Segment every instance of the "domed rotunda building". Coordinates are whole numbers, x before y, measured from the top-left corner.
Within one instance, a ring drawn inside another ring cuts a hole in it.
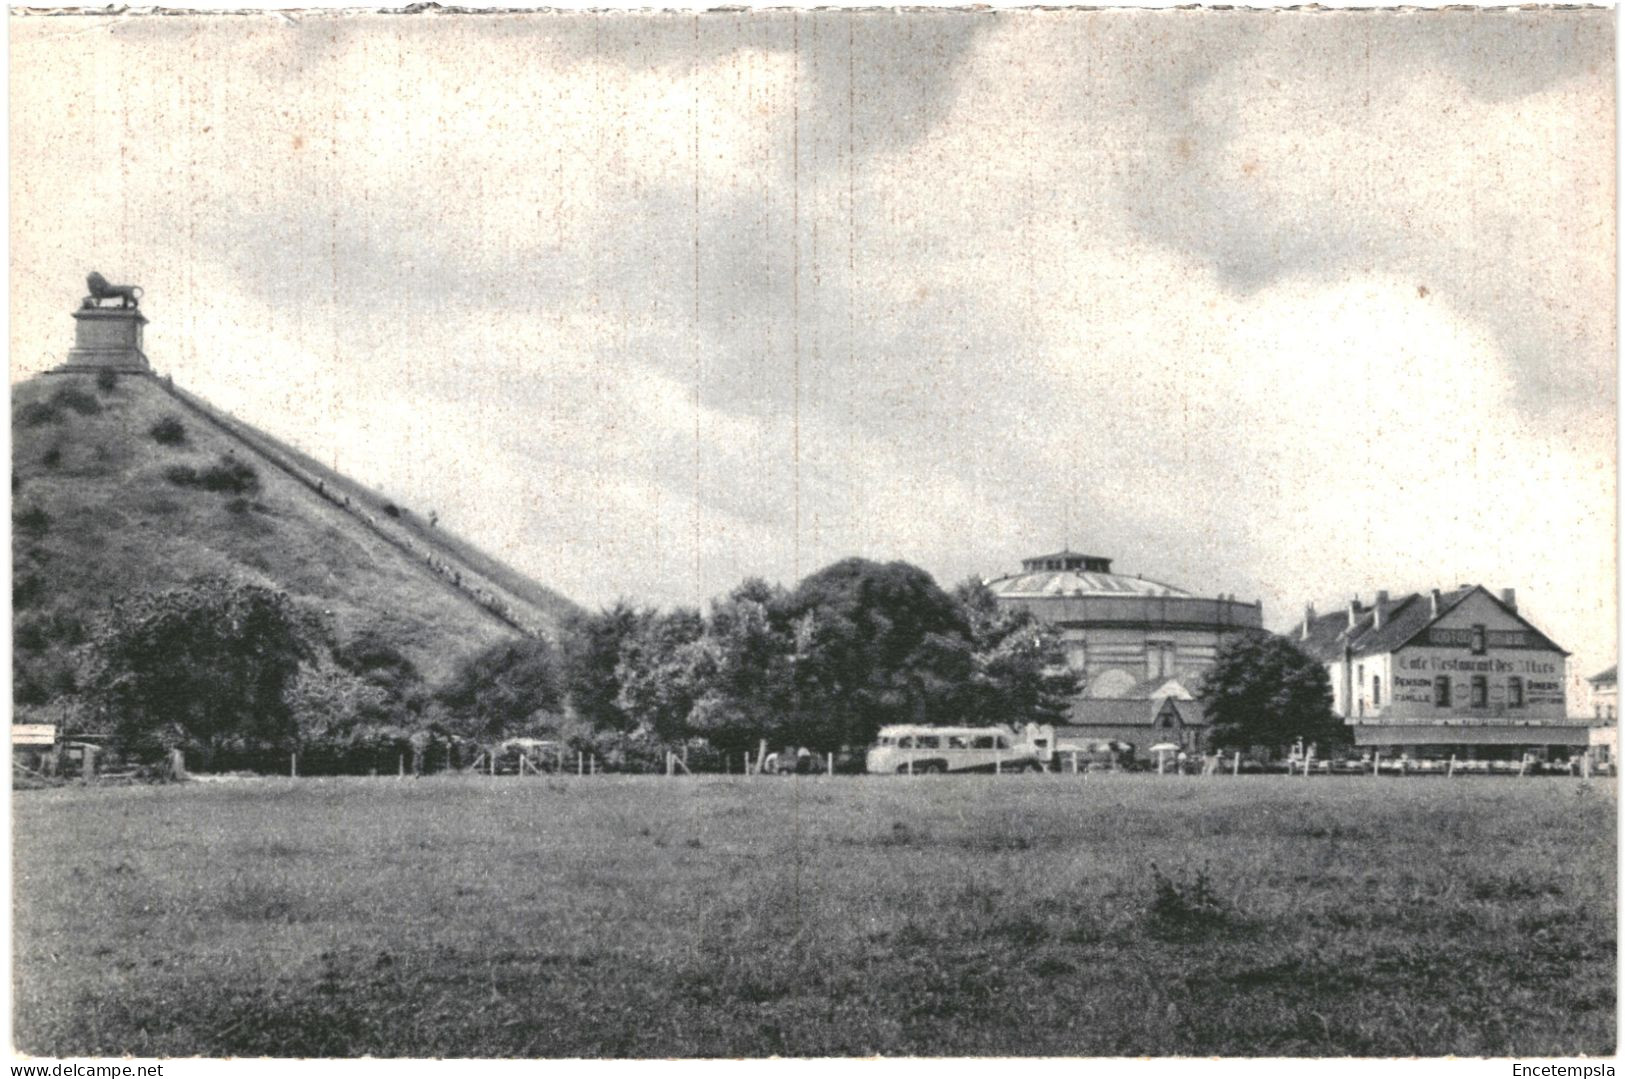
[[[1075,741],[1126,741],[1142,752],[1154,742],[1172,742],[1195,752],[1206,724],[1193,694],[1227,634],[1262,630],[1262,602],[1245,603],[1232,596],[1203,597],[1166,583],[1112,572],[1110,559],[1068,551],[1024,559],[1022,572],[985,581],[1000,606],[1025,608],[1059,631],[1068,666],[1081,674],[1082,689],[1073,707],[1070,732],[1057,732],[1058,749],[1069,733]]]

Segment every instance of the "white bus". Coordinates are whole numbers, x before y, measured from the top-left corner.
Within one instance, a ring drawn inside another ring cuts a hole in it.
[[[866,771],[872,774],[913,774],[981,772],[1035,772],[1045,770],[1054,738],[1046,728],[1032,727],[1020,734],[1005,727],[942,727],[919,725],[896,725],[881,728],[866,758]]]

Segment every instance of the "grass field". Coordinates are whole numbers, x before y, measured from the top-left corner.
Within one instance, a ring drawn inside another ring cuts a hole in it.
[[[1555,779],[1412,780],[1049,776],[814,779],[463,778],[254,781],[113,789],[63,788],[14,794],[15,1043],[28,1054],[622,1057],[800,1055],[1609,1055],[1615,1050],[1615,794],[1612,784]]]

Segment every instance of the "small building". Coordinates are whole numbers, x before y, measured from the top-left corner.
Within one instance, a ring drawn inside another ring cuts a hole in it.
[[[1592,738],[1587,724],[1567,717],[1565,692],[1567,653],[1519,613],[1513,589],[1496,597],[1481,586],[1464,586],[1449,592],[1414,593],[1395,599],[1381,591],[1369,607],[1356,599],[1344,610],[1320,616],[1309,606],[1303,621],[1288,634],[1300,648],[1326,666],[1332,682],[1335,711],[1352,727],[1356,746],[1420,757],[1455,755],[1470,759],[1515,759],[1529,753],[1562,759],[1583,751]]]
[[[1196,752],[1207,723],[1193,696],[1224,639],[1237,633],[1262,632],[1262,603],[1238,602],[1234,596],[1205,597],[1158,581],[1113,572],[1111,559],[1065,550],[1024,559],[1021,572],[985,581],[1000,606],[1028,610],[1057,631],[1068,667],[1080,677],[1080,691],[1066,723],[1057,727],[1057,737],[1076,743],[1130,742],[1139,756],[1152,744],[1174,742]]]
[[[1605,670],[1587,680],[1591,687],[1591,696],[1594,720],[1611,721],[1617,720],[1617,666],[1611,666]]]
[[[1181,694],[1093,701],[1087,707],[1075,709],[1068,723],[1055,725],[1054,748],[1060,754],[1075,751],[1084,753],[1099,752],[1101,746],[1114,745],[1127,755],[1145,759],[1151,746],[1166,743],[1174,744],[1192,756],[1202,752],[1208,726],[1203,706],[1181,689]]]

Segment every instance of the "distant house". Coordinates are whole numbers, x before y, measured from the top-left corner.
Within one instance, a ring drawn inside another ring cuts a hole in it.
[[[1612,721],[1617,718],[1617,666],[1612,666],[1588,679],[1591,689],[1594,719]]]
[[[1617,666],[1612,666],[1589,679],[1593,709],[1593,724],[1590,730],[1590,753],[1595,764],[1613,766],[1617,760]]]
[[[1162,679],[1140,684],[1132,696],[1113,699],[1077,699],[1067,723],[1055,725],[1055,749],[1059,752],[1074,750],[1088,752],[1111,743],[1132,747],[1132,755],[1144,758],[1152,745],[1173,744],[1194,755],[1202,750],[1208,725],[1203,705],[1177,680]]]
[[[1520,614],[1512,589],[1497,597],[1480,586],[1467,586],[1448,592],[1415,593],[1393,600],[1383,591],[1369,607],[1356,600],[1345,610],[1317,616],[1312,607],[1290,635],[1301,649],[1324,664],[1331,678],[1335,711],[1353,728],[1355,745],[1419,756],[1459,755],[1469,759],[1516,758],[1529,751],[1561,758],[1582,750],[1590,741],[1588,726],[1567,718],[1564,686],[1568,653]]]

